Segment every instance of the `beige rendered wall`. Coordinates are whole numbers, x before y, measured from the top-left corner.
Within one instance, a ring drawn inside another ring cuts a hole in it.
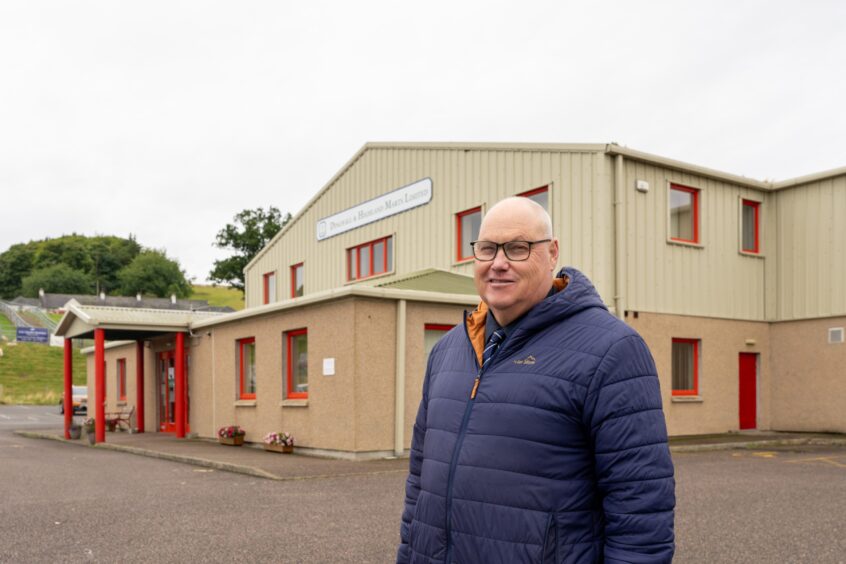
[[[774,315],[774,305],[767,307],[765,294],[768,269],[772,270],[776,255],[773,194],[693,174],[627,159],[624,163],[623,198],[625,209],[624,229],[626,282],[624,290],[626,308],[632,310],[762,321]],[[671,183],[699,189],[700,246],[669,241],[669,192]],[[761,253],[757,256],[740,252],[741,198],[760,202]],[[638,192],[635,187],[636,180],[645,180],[650,184],[648,193]],[[599,250],[613,255],[613,245]],[[614,166],[614,157],[608,156],[608,167]]]
[[[433,267],[472,275],[472,261],[456,262],[456,213],[480,206],[483,211],[502,198],[549,185],[550,208],[555,233],[561,240],[561,264],[574,264],[589,275],[606,300],[613,299],[613,193],[601,146],[567,149],[483,149],[406,147],[369,148],[309,207],[302,211],[280,238],[270,244],[246,272],[246,307],[259,306],[262,298],[262,274],[277,271],[277,296],[285,300],[290,294],[290,266],[303,261],[305,294],[346,285],[346,249],[384,236],[394,236],[394,274],[373,280],[388,281],[393,277]],[[316,241],[316,224],[319,220],[426,177],[433,180],[433,197],[429,204],[374,222],[320,242]]]
[[[777,430],[846,432],[846,408],[844,404],[846,393],[846,344],[828,344],[828,329],[837,327],[846,328],[846,316],[822,319],[775,323],[772,327],[772,364],[773,368],[772,385],[772,428]]]
[[[639,312],[637,319],[631,311],[626,321],[641,334],[649,347],[655,360],[660,380],[664,410],[669,432],[671,436],[717,433],[739,430],[739,353],[758,353],[758,429],[770,429],[774,408],[771,395],[772,369],[769,341],[770,327],[769,323],[726,320],[699,317],[656,314]],[[673,398],[671,374],[672,338],[700,339],[699,396],[692,399]],[[747,345],[746,340],[755,340],[755,345]]]
[[[779,320],[785,320],[846,315],[846,291],[843,286],[846,281],[846,252],[843,247],[846,240],[846,174],[777,192],[778,218],[778,285],[777,289]]]
[[[354,391],[356,363],[355,352],[355,300],[349,299],[298,308],[209,327],[198,331],[203,339],[197,349],[209,351],[199,356],[201,376],[196,382],[191,398],[212,398],[205,406],[197,406],[197,425],[191,427],[202,437],[215,437],[218,428],[228,425],[239,425],[247,431],[246,441],[261,442],[265,433],[273,431],[288,431],[294,433],[297,445],[347,451],[355,450],[355,431],[354,418],[356,406]],[[308,362],[309,400],[285,400],[283,394],[284,382],[284,332],[304,328],[308,329]],[[256,399],[251,402],[238,400],[237,340],[254,336],[256,347]],[[322,358],[335,358],[335,376],[322,376]]]

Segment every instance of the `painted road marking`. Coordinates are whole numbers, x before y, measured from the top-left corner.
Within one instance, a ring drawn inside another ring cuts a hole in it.
[[[790,460],[785,462],[792,463],[809,463],[820,462],[833,465],[839,467],[846,468],[846,464],[836,461],[835,458],[844,458],[844,456],[836,456],[820,457],[804,459]]]
[[[764,451],[765,452],[757,452],[751,453],[754,455],[752,456],[757,456],[763,458],[775,458],[777,455],[777,453]]]
[[[0,414],[0,418],[7,419],[7,420],[11,419],[11,417],[7,415]]]

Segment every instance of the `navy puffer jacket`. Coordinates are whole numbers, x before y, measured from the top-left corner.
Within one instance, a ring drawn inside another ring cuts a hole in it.
[[[487,367],[479,374],[479,323],[484,323],[485,305],[440,340],[431,353],[414,430],[397,562],[414,563],[648,563],[671,562],[674,550],[674,479],[655,365],[645,343],[635,331],[608,312],[589,280],[575,269],[564,268],[558,276],[567,281],[566,287],[537,305],[518,322]],[[471,398],[476,378],[480,377],[475,397]]]

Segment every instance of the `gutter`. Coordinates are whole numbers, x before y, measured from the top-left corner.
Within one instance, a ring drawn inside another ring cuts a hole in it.
[[[615,161],[614,188],[615,192],[614,203],[615,227],[614,241],[615,249],[615,290],[614,301],[615,313],[618,318],[623,320],[625,316],[625,302],[624,295],[626,287],[625,241],[624,232],[624,208],[623,204],[624,190],[624,168],[623,164],[624,158],[622,154],[616,154]]]
[[[395,395],[394,453],[398,458],[404,454],[405,387],[406,373],[406,338],[407,304],[406,300],[402,299],[397,302],[396,329],[396,359],[395,382]]]

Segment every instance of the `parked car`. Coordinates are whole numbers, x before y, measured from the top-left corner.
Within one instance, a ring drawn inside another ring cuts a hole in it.
[[[88,391],[87,386],[72,386],[72,394],[73,414],[82,413],[87,414],[87,407]],[[60,413],[64,415],[64,391],[60,402],[61,409]]]

